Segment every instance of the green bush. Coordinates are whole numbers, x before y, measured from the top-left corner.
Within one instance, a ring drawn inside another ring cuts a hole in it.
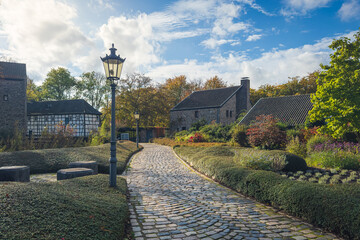
[[[322,152],[315,152],[310,155],[306,158],[307,163],[311,166],[321,168],[334,168],[341,169],[356,170],[360,170],[360,157],[359,155],[344,151],[332,152],[334,151],[326,151]]]
[[[204,148],[188,147],[179,147],[174,149],[182,158],[191,163],[194,168],[210,177],[235,190],[260,201],[277,207],[296,217],[299,217],[313,224],[340,235],[348,239],[360,240],[360,184],[331,185],[326,185],[314,183],[295,181],[285,178],[276,173],[267,171],[245,169],[234,163],[234,158],[230,156],[212,156],[207,154],[203,154]]]
[[[201,127],[205,126],[207,123],[208,122],[204,119],[202,119],[192,124],[190,130],[189,128],[189,132],[194,132],[199,131]]]
[[[56,172],[60,169],[67,168],[70,162],[79,161],[97,161],[99,173],[109,173],[110,144],[105,144],[103,145],[89,147],[53,149],[31,150],[11,152],[6,152],[0,153],[0,166],[19,165],[26,165],[30,167],[31,174],[40,173],[47,173]],[[132,142],[129,141],[117,144],[117,172],[122,173],[126,166],[127,161],[136,150],[136,144]]]
[[[208,124],[210,125],[206,125],[200,128],[200,132],[205,136],[206,136],[208,142],[228,142],[231,138],[231,132],[230,134],[231,125],[224,125],[226,126],[219,124]]]
[[[306,157],[306,145],[300,142],[299,137],[294,137],[287,143],[286,147],[286,151],[288,152],[304,158]]]
[[[117,188],[110,188],[108,185],[108,175],[100,174],[51,183],[46,183],[42,184],[36,183],[12,183],[0,184],[0,224],[1,228],[0,233],[0,239],[109,239],[125,239],[129,214],[126,196],[126,180],[120,177],[117,178]]]
[[[238,144],[243,147],[249,146],[246,133],[247,129],[245,125],[236,125],[232,130],[231,134],[232,136],[232,141]]]
[[[261,170],[278,171],[293,171],[291,172],[302,170],[306,170],[307,166],[304,159],[295,155],[284,151],[278,150],[263,150],[247,148],[241,148],[235,150],[235,161],[241,166],[253,169]]]
[[[329,138],[323,135],[314,135],[308,140],[306,144],[307,154],[309,155],[314,152],[314,149],[316,145],[325,143],[326,142],[330,139]]]

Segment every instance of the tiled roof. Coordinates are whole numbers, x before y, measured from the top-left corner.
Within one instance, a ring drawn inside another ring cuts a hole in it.
[[[242,87],[240,86],[235,86],[233,87],[221,88],[217,89],[198,91],[194,92],[174,107],[171,111],[185,110],[189,109],[210,108],[219,107],[223,105],[234,93]]]
[[[26,75],[26,64],[7,62],[0,62],[0,79],[15,80],[23,80],[27,78]]]
[[[80,99],[76,100],[70,100],[54,101],[32,102],[28,102],[27,105],[27,115],[48,115],[53,114],[57,115],[62,114],[82,114],[87,113],[85,114],[101,115],[101,113],[94,108],[88,103],[84,100],[83,99]]]
[[[277,118],[282,122],[292,125],[300,124],[304,124],[309,111],[311,110],[313,106],[310,100],[310,94],[305,95],[299,95],[279,97],[267,98],[263,98],[258,101],[250,110],[245,117],[241,120],[240,124],[248,124],[252,121],[256,119],[257,116],[262,115],[272,115]]]

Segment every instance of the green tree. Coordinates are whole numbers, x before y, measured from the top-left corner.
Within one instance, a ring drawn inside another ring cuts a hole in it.
[[[86,72],[81,75],[81,80],[75,85],[76,91],[75,97],[80,98],[85,100],[96,109],[100,109],[102,107],[106,106],[106,98],[110,93],[110,87],[106,83],[106,79],[103,74],[92,71],[93,72]]]
[[[43,96],[45,100],[62,100],[71,99],[71,95],[72,91],[76,85],[76,81],[74,77],[72,77],[70,73],[67,69],[60,67],[56,68],[58,69],[51,69],[47,75],[47,77],[44,82],[42,86],[43,92]]]
[[[312,95],[312,102],[314,106],[310,113],[310,121],[314,122],[317,121],[325,120],[325,124],[320,129],[321,132],[327,133],[336,138],[342,137],[347,132],[354,132],[360,141],[360,53],[360,32],[356,32],[353,42],[348,38],[344,37],[333,41],[329,47],[335,51],[330,56],[330,65],[320,65],[323,71],[318,74],[317,85],[317,89],[316,93]]]
[[[27,87],[26,92],[27,100],[30,101],[41,101],[42,99],[42,91],[41,86],[37,86],[32,79],[28,78],[27,79]]]

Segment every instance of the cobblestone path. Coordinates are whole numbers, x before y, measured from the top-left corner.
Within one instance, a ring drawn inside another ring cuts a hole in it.
[[[126,176],[130,193],[130,202],[131,222],[136,240],[145,239],[298,239],[337,239],[332,234],[324,233],[310,225],[275,212],[273,209],[246,198],[205,179],[189,169],[173,154],[171,148],[152,144],[143,144],[144,150],[135,155],[127,172]]]

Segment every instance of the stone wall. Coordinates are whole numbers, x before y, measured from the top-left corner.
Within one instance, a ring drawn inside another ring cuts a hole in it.
[[[0,132],[7,132],[11,131],[14,127],[17,122],[18,128],[25,132],[26,130],[26,79],[22,80],[12,80],[0,79]]]
[[[220,118],[219,122],[222,124],[227,125],[233,123],[236,119],[236,95],[235,95],[225,103],[220,109]]]
[[[209,123],[213,122],[211,121],[219,122],[220,119],[218,117],[218,112],[220,112],[218,108],[208,108],[206,109],[187,110],[177,111],[171,111],[170,114],[170,132],[185,130],[188,130],[191,126],[194,123],[202,119],[204,119]],[[195,117],[195,111],[199,112],[198,113],[198,117]]]

